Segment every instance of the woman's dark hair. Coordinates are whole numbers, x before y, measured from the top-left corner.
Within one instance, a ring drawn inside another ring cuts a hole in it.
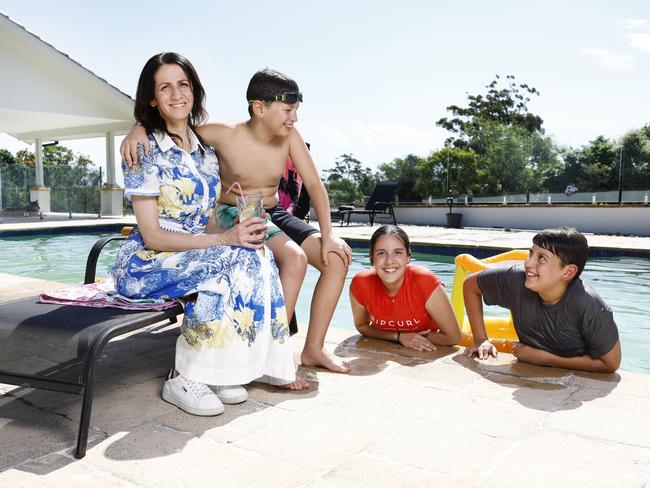
[[[189,118],[189,125],[191,129],[207,120],[207,113],[204,107],[205,97],[205,92],[193,65],[182,55],[171,52],[164,52],[152,56],[146,63],[140,75],[137,88],[134,111],[135,120],[142,125],[148,133],[157,131],[170,134],[170,136],[178,138],[178,135],[169,133],[165,121],[160,115],[157,108],[151,106],[151,102],[155,97],[155,74],[162,65],[178,65],[185,73],[190,83],[194,98],[193,106]]]
[[[401,241],[405,248],[408,256],[411,256],[410,241],[406,232],[399,227],[394,225],[385,225],[378,228],[373,234],[370,241],[370,248],[369,253],[370,263],[373,264],[373,256],[376,243],[379,238],[384,235],[389,235],[394,237]]]
[[[584,268],[589,254],[589,249],[587,239],[578,231],[574,228],[566,227],[560,227],[546,229],[536,234],[533,238],[533,244],[550,252],[559,258],[563,266],[573,264],[577,266],[578,270],[575,276],[576,278],[580,275]]]

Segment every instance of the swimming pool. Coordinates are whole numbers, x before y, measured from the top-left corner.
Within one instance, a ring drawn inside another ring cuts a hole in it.
[[[647,278],[650,274],[650,259],[622,257],[618,258],[596,258],[590,259],[582,275],[583,280],[591,284],[612,308],[619,328],[623,351],[622,370],[650,373],[650,359],[647,352],[650,348],[650,285]],[[0,238],[0,272],[74,284],[83,282],[86,258],[90,249],[100,235],[94,234],[71,234],[67,235],[44,235],[25,237],[12,237]],[[354,330],[350,308],[348,290],[351,278],[357,271],[369,267],[366,250],[354,252],[352,265],[332,322],[334,326]],[[455,266],[452,257],[415,253],[412,262],[430,268],[445,284],[450,294]],[[311,294],[319,274],[313,268],[309,268],[297,307],[298,321],[308,322]],[[105,276],[113,261],[119,243],[111,243],[102,254],[98,266],[98,276]],[[504,314],[502,310],[495,307],[486,307],[486,314]]]

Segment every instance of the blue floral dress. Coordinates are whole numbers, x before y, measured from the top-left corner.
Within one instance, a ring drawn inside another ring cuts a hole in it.
[[[179,252],[163,252],[147,249],[137,228],[120,247],[112,273],[117,291],[122,295],[133,298],[178,298],[191,296],[186,303],[181,335],[177,341],[175,367],[183,376],[198,382],[216,385],[244,384],[257,379],[275,384],[289,383],[296,379],[282,291],[277,268],[268,247],[263,252],[235,246],[223,246]],[[132,196],[156,196],[160,228],[167,231],[194,234],[203,233],[220,194],[219,165],[213,149],[202,145],[191,132],[192,152],[188,153],[178,147],[168,135],[149,134],[151,150],[147,157],[141,152],[141,164],[129,168],[124,165],[125,197],[129,202]]]

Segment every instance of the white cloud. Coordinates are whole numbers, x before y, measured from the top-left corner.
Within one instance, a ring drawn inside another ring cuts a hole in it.
[[[650,34],[642,33],[634,33],[626,36],[629,41],[629,46],[646,52],[650,52]]]
[[[581,52],[597,59],[602,65],[610,67],[622,69],[628,68],[632,65],[633,57],[630,55],[618,53],[605,49],[592,47],[582,49]]]
[[[628,30],[637,29],[641,29],[646,28],[650,26],[650,23],[645,19],[626,19],[624,24],[624,28]]]

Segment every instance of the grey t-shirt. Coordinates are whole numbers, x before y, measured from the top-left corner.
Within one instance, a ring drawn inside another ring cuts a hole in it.
[[[484,302],[488,305],[497,305],[510,309],[517,334],[521,343],[564,357],[574,357],[586,355],[596,358],[602,356],[611,350],[618,340],[618,332],[611,310],[595,291],[588,285],[583,283],[580,278],[575,278],[568,287],[564,295],[557,303],[550,305],[544,304],[538,294],[525,287],[525,272],[521,265],[485,269],[478,276],[478,285],[482,291]]]

